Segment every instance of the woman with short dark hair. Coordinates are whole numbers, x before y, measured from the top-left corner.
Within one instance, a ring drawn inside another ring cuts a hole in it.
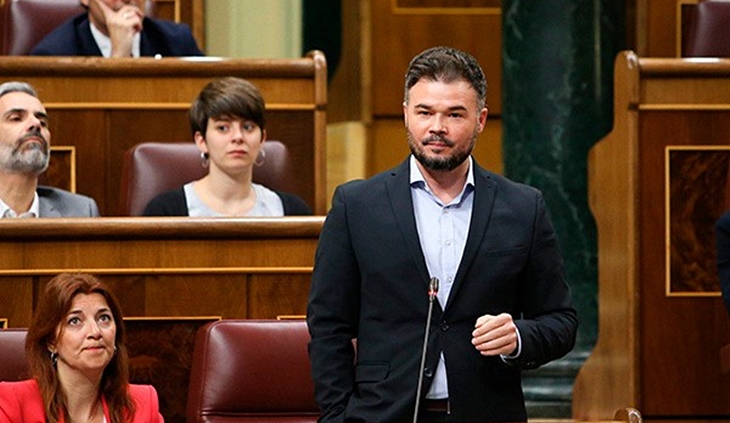
[[[253,168],[262,164],[265,159],[264,144],[266,140],[265,103],[259,89],[249,81],[240,78],[228,77],[212,81],[204,87],[192,104],[190,111],[190,121],[193,138],[201,154],[201,164],[208,169],[208,174],[199,180],[188,183],[180,188],[160,194],[148,203],[142,215],[149,216],[196,216],[201,217],[224,216],[262,216],[273,217],[289,215],[312,215],[311,208],[299,197],[290,193],[275,191],[253,181]]]

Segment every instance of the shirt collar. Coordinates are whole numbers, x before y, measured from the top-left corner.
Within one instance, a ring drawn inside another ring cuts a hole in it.
[[[34,218],[39,217],[40,213],[39,212],[39,195],[35,191],[33,201],[28,211],[18,214],[9,207],[5,202],[0,199],[0,218]]]
[[[110,37],[102,33],[94,24],[95,23],[90,22],[90,26],[91,32],[101,52],[103,57],[108,58],[111,56],[111,49],[112,49]],[[136,58],[141,56],[140,50],[141,36],[141,32],[139,32],[134,35],[132,47],[132,56]]]
[[[421,171],[417,164],[417,160],[412,153],[410,156],[410,183],[412,187],[417,184],[421,184],[428,189],[428,187]],[[469,161],[469,166],[465,183],[465,187],[469,185],[474,186],[473,164],[473,160],[470,155],[467,160]]]

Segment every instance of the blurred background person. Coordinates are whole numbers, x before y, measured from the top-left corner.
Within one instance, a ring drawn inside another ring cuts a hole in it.
[[[30,55],[59,56],[88,56],[121,57],[161,56],[166,57],[191,56],[199,56],[203,55],[187,25],[164,20],[150,18],[145,16],[146,0],[80,0],[81,4],[87,9],[87,13],[71,18],[50,33],[31,49]]]
[[[194,140],[200,151],[202,165],[210,169],[207,175],[180,188],[159,195],[148,203],[143,214],[147,216],[263,216],[312,215],[311,208],[299,197],[290,193],[274,191],[252,181],[254,167],[263,164],[265,157],[263,146],[266,139],[264,100],[258,88],[250,82],[239,78],[229,77],[212,81],[204,87],[192,104],[190,112],[190,122]]]
[[[730,315],[730,211],[726,211],[716,222],[716,237],[717,259],[717,264],[720,281],[722,297],[726,308]]]
[[[91,198],[56,188],[42,186],[38,186],[38,177],[47,169],[50,159],[50,146],[51,134],[49,129],[47,113],[36,92],[29,84],[22,82],[7,82],[0,85],[0,218],[25,217],[93,217],[100,216],[96,202]]]
[[[158,398],[154,387],[147,385],[129,385],[128,355],[125,345],[125,335],[121,310],[115,297],[96,277],[86,274],[73,274],[63,273],[52,279],[47,285],[27,334],[26,349],[30,371],[33,378],[24,381],[0,383],[0,421],[17,423],[34,422],[147,423],[160,423],[164,421],[158,410]]]

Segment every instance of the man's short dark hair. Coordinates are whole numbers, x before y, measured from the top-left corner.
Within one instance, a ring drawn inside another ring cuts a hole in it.
[[[412,59],[405,77],[405,86],[404,101],[407,105],[409,91],[414,85],[424,78],[430,81],[439,81],[450,83],[460,79],[467,80],[477,93],[477,103],[479,110],[486,106],[487,85],[486,78],[482,69],[476,59],[469,53],[450,47],[439,46],[427,49]]]

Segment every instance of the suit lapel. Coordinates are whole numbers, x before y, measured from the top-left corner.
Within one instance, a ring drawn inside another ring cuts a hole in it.
[[[57,210],[52,201],[45,197],[44,192],[45,191],[38,189],[39,199],[39,217],[61,217],[61,213]]]
[[[489,223],[493,205],[497,191],[497,185],[491,174],[480,167],[473,160],[474,168],[474,177],[475,185],[474,198],[472,212],[466,244],[450,295],[445,308],[447,312],[465,278],[466,273],[475,259],[480,246],[482,243]]]
[[[80,48],[80,56],[103,56],[91,32],[89,19],[85,18],[77,25],[76,29],[77,35],[81,41],[79,48]]]
[[[409,159],[406,159],[402,164],[391,172],[391,177],[386,183],[386,188],[391,208],[399,226],[415,265],[421,277],[425,293],[428,288],[429,274],[419,240],[413,207],[409,173]]]

